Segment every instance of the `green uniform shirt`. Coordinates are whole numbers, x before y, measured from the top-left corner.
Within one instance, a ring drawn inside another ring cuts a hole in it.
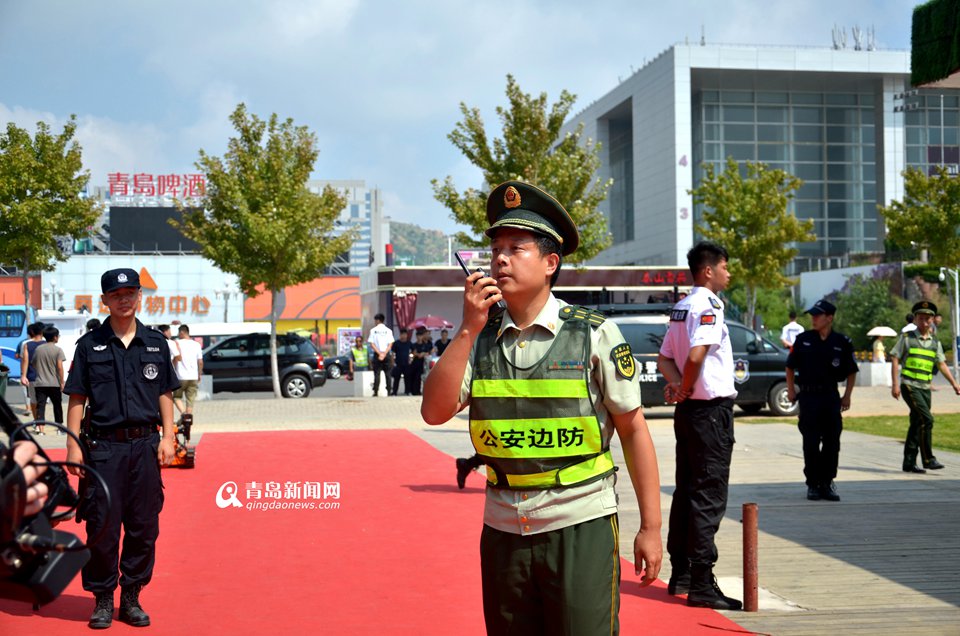
[[[615,474],[600,480],[568,488],[544,490],[517,490],[486,488],[484,523],[498,530],[518,534],[533,534],[556,530],[616,512]],[[591,329],[591,349],[589,390],[601,425],[612,435],[613,423],[611,415],[627,413],[641,406],[639,375],[635,373],[630,381],[619,375],[611,356],[611,350],[625,341],[618,327],[608,320],[595,329]],[[560,310],[566,303],[557,299],[551,294],[546,304],[532,324],[523,330],[519,329],[508,312],[504,314],[499,338],[500,350],[512,364],[522,367],[531,366],[547,353],[561,327]],[[469,404],[473,369],[471,353],[461,388],[460,403]]]
[[[901,370],[909,348],[919,343],[919,348],[936,351],[936,365],[945,361],[945,356],[940,342],[934,336],[932,330],[924,337],[917,329],[901,335],[889,353],[889,357],[898,359]],[[901,384],[906,384],[913,387],[927,389],[931,387],[931,382],[925,382],[901,375]]]

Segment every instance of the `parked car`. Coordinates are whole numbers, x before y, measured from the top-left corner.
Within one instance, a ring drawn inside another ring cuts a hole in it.
[[[331,379],[336,379],[349,374],[350,364],[349,366],[350,356],[348,355],[339,355],[341,356],[326,357],[324,359],[327,377]]]
[[[798,405],[789,401],[787,395],[785,365],[788,353],[739,322],[726,320],[733,351],[735,384],[738,394],[735,402],[744,412],[757,413],[766,406],[777,416],[790,416],[797,413]],[[608,314],[608,319],[617,324],[632,349],[641,383],[642,401],[644,406],[660,406],[664,404],[663,389],[666,383],[657,368],[658,353],[669,324],[669,305],[634,306],[633,313],[614,313],[604,306],[598,308]],[[632,311],[620,308],[620,312]]]
[[[205,349],[203,353],[203,371],[213,377],[213,392],[230,391],[234,392],[268,390],[272,389],[269,334],[251,333],[244,335],[231,336]],[[277,336],[278,367],[281,391],[284,397],[297,398],[307,397],[313,388],[323,386],[326,381],[324,358],[310,340],[292,333]]]

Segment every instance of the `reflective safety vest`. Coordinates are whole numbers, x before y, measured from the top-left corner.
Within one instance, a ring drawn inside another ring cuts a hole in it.
[[[369,365],[368,358],[368,351],[365,345],[362,349],[352,348],[351,350],[354,361],[355,368],[365,368]]]
[[[601,324],[604,318],[595,311],[561,311],[562,325],[546,355],[530,367],[522,368],[512,365],[501,351],[497,337],[503,314],[491,318],[477,339],[471,388],[470,431],[473,445],[486,464],[488,484],[496,488],[523,489],[545,489],[571,486],[599,479],[614,472],[615,468],[609,448],[612,427],[601,427],[589,390],[589,374],[591,325]]]
[[[905,357],[903,361],[902,376],[921,382],[931,382],[933,377],[933,371],[936,361],[936,340],[931,340],[935,348],[933,350],[922,347],[920,339],[914,334],[907,334],[905,337],[909,346]]]

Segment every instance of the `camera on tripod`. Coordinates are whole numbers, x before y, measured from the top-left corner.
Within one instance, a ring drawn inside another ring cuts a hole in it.
[[[32,602],[35,607],[52,601],[60,594],[90,558],[89,550],[75,535],[54,529],[59,522],[72,517],[80,499],[70,484],[67,473],[61,464],[51,462],[45,452],[37,444],[37,456],[43,458],[47,470],[36,480],[47,485],[48,493],[44,507],[35,515],[23,516],[27,487],[22,470],[12,456],[15,443],[22,440],[32,444],[36,443],[14,414],[5,400],[0,396],[0,427],[6,433],[11,447],[9,453],[0,443],[0,598]],[[66,510],[57,512],[58,507]]]

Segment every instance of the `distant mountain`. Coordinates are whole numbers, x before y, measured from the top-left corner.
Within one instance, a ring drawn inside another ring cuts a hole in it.
[[[393,245],[395,262],[418,266],[431,265],[446,265],[448,261],[448,239],[441,231],[426,229],[414,224],[391,221],[390,226],[391,241]]]

